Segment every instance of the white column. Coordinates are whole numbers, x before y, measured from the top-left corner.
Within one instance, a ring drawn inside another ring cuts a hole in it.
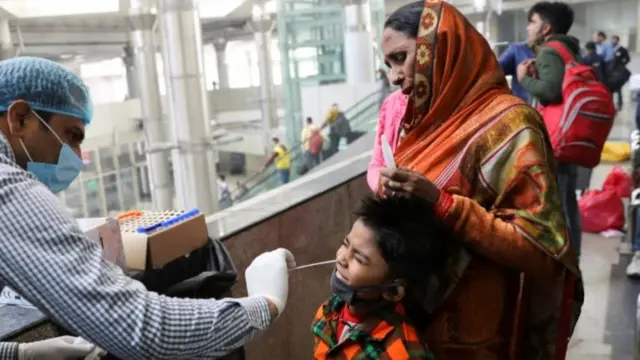
[[[216,180],[210,123],[203,65],[201,25],[195,0],[159,0],[159,17],[163,43],[162,49],[167,90],[167,96],[174,141],[178,147],[172,154],[174,174],[178,206],[185,209],[197,207],[205,214],[211,214],[217,210]]]
[[[257,48],[260,85],[260,90],[261,114],[263,122],[263,136],[265,155],[272,153],[271,140],[273,130],[278,127],[277,110],[277,103],[274,95],[271,52],[271,38],[275,22],[264,10],[263,5],[254,5],[253,16],[250,26],[254,34],[255,43]]]
[[[0,60],[8,59],[15,56],[15,51],[11,37],[10,26],[9,20],[5,19],[0,19]]]
[[[131,97],[135,94],[140,100],[142,111],[143,123],[147,149],[151,149],[166,142],[165,125],[159,89],[156,59],[156,47],[153,30],[156,21],[155,0],[132,0],[128,20],[131,33],[132,45],[129,50],[128,60],[131,64],[127,69],[127,78]],[[153,206],[155,210],[166,210],[174,208],[171,188],[171,177],[169,169],[168,152],[154,152],[146,154]],[[129,79],[131,73],[137,75],[133,79]]]
[[[122,60],[125,66],[126,71],[127,91],[128,91],[127,95],[129,99],[141,98],[138,90],[139,86],[138,72],[139,72],[136,66],[134,55],[134,48],[129,42],[123,49],[123,53]],[[139,0],[132,0],[131,4],[134,6],[137,1],[140,2]],[[136,31],[132,26],[130,31],[134,32]],[[131,11],[134,11],[133,7]],[[133,37],[133,33],[131,36]]]
[[[227,41],[224,39],[220,39],[213,42],[214,47],[216,54],[216,60],[218,76],[218,89],[224,89],[229,88],[229,79],[227,66],[226,59],[226,51]]]
[[[344,0],[345,26],[344,51],[344,57],[347,79],[348,84],[354,84],[371,83],[375,82],[375,72],[373,43],[371,31],[371,13],[368,0]]]

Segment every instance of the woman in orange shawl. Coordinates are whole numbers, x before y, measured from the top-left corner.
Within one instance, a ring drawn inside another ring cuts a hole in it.
[[[392,79],[411,98],[400,130],[402,139],[394,155],[399,169],[381,169],[380,187],[385,196],[419,196],[430,202],[445,224],[449,225],[460,248],[446,275],[428,280],[429,290],[422,305],[433,314],[433,323],[425,338],[438,359],[563,359],[582,301],[582,284],[576,260],[566,240],[565,220],[556,183],[556,169],[544,124],[536,111],[512,95],[494,54],[483,36],[450,4],[436,0],[425,0],[399,8],[386,22],[382,45],[387,65],[391,67]]]

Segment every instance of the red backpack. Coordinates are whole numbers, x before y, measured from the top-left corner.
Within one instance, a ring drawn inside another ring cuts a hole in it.
[[[321,133],[320,135],[320,130],[312,130],[312,133],[309,139],[309,152],[314,155],[318,154],[322,151],[323,147],[323,139]]]
[[[581,64],[575,59],[562,43],[555,41],[551,41],[545,45],[552,48],[559,53],[566,64],[562,87],[562,103],[538,107],[548,131],[556,160],[560,162],[575,164],[588,168],[592,168],[599,164],[602,150],[611,130],[616,112],[611,93],[606,86],[597,79],[596,73],[593,67]]]

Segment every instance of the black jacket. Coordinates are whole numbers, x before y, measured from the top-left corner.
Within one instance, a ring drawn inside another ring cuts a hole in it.
[[[626,67],[626,66],[630,61],[630,56],[628,51],[625,47],[621,46],[618,46],[615,50],[614,58],[613,63],[613,67],[614,69],[618,67]]]
[[[607,70],[605,66],[605,62],[603,57],[594,52],[585,54],[582,58],[582,62],[584,65],[588,65],[593,67],[599,80],[606,85],[606,76]]]

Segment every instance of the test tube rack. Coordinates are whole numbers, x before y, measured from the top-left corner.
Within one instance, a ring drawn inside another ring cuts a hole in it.
[[[208,235],[204,215],[197,208],[189,211],[178,211],[174,210],[162,211],[131,211],[118,215],[118,220],[126,249],[128,267],[141,270],[152,268],[157,269],[162,267],[169,262],[181,256],[187,255],[192,251],[202,247],[208,242]],[[130,252],[136,256],[129,256]]]

